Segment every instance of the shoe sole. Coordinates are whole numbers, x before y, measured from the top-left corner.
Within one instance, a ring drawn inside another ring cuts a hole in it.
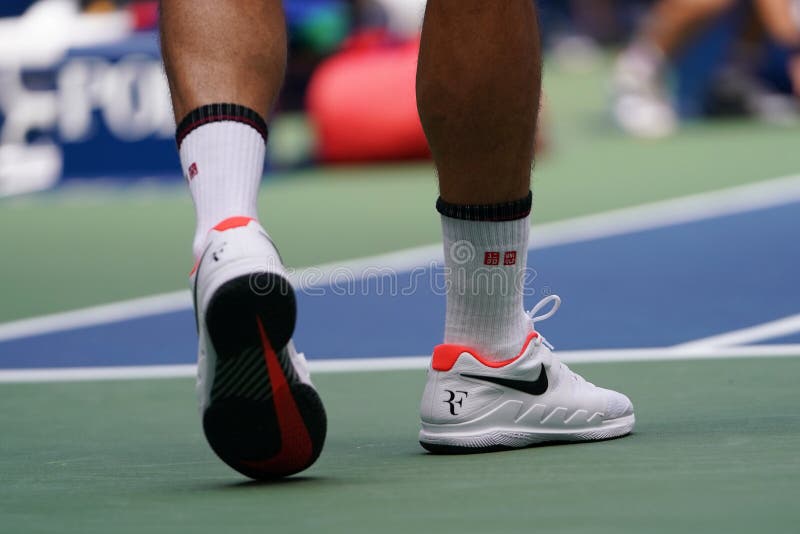
[[[253,479],[266,480],[290,475],[308,468],[319,457],[326,435],[327,421],[323,405],[315,389],[300,380],[285,348],[293,334],[296,317],[296,305],[294,293],[288,280],[277,274],[259,274],[259,290],[254,292],[249,275],[232,279],[217,289],[209,303],[205,319],[209,339],[216,353],[209,402],[203,414],[203,429],[208,442],[216,454],[233,469]]]
[[[549,431],[545,432],[532,429],[488,429],[481,433],[461,434],[447,431],[439,432],[430,432],[423,429],[420,433],[419,439],[420,445],[431,453],[442,454],[455,454],[493,452],[527,447],[544,444],[569,443],[600,441],[622,437],[631,433],[635,423],[635,415],[631,415],[604,422],[601,426],[558,432]]]

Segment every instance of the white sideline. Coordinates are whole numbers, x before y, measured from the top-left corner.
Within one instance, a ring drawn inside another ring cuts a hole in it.
[[[192,306],[191,296],[188,291],[177,291],[162,294],[128,300],[107,304],[9,322],[0,324],[0,341],[45,334],[55,332],[105,324],[188,309]]]
[[[530,248],[536,249],[641,231],[788,204],[800,200],[800,175],[793,175],[726,189],[682,197],[534,226],[531,237]],[[13,339],[109,323],[192,308],[189,291],[177,291],[157,295],[4,323],[0,324],[0,342]],[[314,267],[318,275],[312,279],[326,281],[330,274],[345,269],[358,275],[368,268],[389,268],[399,271],[409,270],[415,267],[442,261],[441,245],[435,244],[342,262],[325,264]],[[300,269],[292,274],[292,281],[299,290],[313,286],[303,274],[309,269]]]
[[[672,347],[662,348],[574,351],[558,352],[559,358],[567,364],[584,363],[634,362],[675,361],[716,359],[786,357],[800,357],[800,345],[781,345],[775,346],[710,347],[682,348]],[[66,368],[0,370],[0,383],[36,383],[175,378],[195,377],[196,365],[147,366]],[[308,365],[314,374],[349,372],[364,372],[406,370],[425,370],[430,358],[426,356],[408,357],[311,360]]]
[[[777,338],[800,332],[800,313],[773,321],[754,326],[728,332],[721,334],[695,340],[677,345],[674,347],[686,350],[699,349],[706,347],[723,347],[737,345],[751,344],[760,341]]]

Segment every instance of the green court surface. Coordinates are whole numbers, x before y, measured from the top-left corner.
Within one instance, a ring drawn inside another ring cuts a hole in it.
[[[579,365],[576,369],[597,382],[627,391],[635,403],[639,423],[632,437],[592,444],[562,445],[480,455],[436,456],[425,453],[416,442],[418,402],[425,371],[319,374],[316,380],[330,413],[330,433],[321,460],[302,476],[271,484],[246,483],[218,461],[203,443],[189,379],[0,386],[2,440],[0,450],[2,532],[73,532],[78,533],[205,532],[599,532],[798,532],[800,483],[800,417],[797,388],[800,358]]]
[[[424,370],[315,374],[329,414],[329,437],[319,462],[301,476],[270,484],[250,483],[221,463],[204,442],[191,379],[176,379],[26,384],[0,383],[0,533],[284,532],[417,532],[421,533],[510,532],[681,532],[800,532],[800,358],[746,358],[742,359],[580,364],[573,366],[593,382],[625,392],[634,400],[638,423],[633,436],[603,443],[532,448],[520,451],[464,456],[432,456],[417,445],[418,403],[425,378]],[[0,322],[187,288],[193,209],[183,184],[118,187],[78,184],[47,193],[0,200],[0,246],[5,252],[0,270]],[[535,222],[551,222],[798,173],[797,130],[736,121],[690,125],[674,138],[656,143],[629,140],[613,130],[603,114],[607,70],[578,75],[549,70],[546,74],[553,151],[540,159],[535,175]],[[299,267],[355,258],[438,242],[440,236],[434,171],[428,162],[378,166],[319,168],[270,176],[263,187],[258,208],[289,265]]]

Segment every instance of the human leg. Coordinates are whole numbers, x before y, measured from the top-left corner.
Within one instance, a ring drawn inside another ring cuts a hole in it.
[[[634,424],[633,407],[625,395],[593,386],[561,364],[550,352],[549,344],[533,329],[535,321],[550,317],[561,301],[556,297],[547,298],[526,315],[523,304],[531,204],[530,176],[540,94],[541,60],[536,13],[530,0],[490,3],[479,0],[429,0],[426,12],[417,81],[420,117],[433,154],[439,178],[440,196],[436,206],[442,217],[447,285],[445,343],[435,348],[422,401],[420,443],[435,452],[521,447],[544,441],[580,441],[620,436],[630,432]],[[551,302],[555,308],[537,318],[536,313]]]
[[[294,294],[277,250],[258,220],[256,198],[263,171],[267,133],[266,118],[281,88],[286,59],[285,24],[280,0],[239,0],[230,3],[213,0],[162,0],[161,37],[163,55],[178,125],[176,136],[183,169],[196,207],[197,225],[193,247],[197,262],[191,276],[199,338],[197,390],[205,435],[216,454],[233,468],[252,478],[264,479],[293,474],[311,465],[321,453],[327,422],[322,404],[310,381],[303,356],[297,353],[291,340],[296,318]]]

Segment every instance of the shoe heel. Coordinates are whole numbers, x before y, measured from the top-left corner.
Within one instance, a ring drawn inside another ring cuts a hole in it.
[[[294,292],[288,280],[277,273],[258,273],[251,275],[241,276],[228,281],[216,290],[208,306],[205,321],[210,337],[218,358],[222,359],[238,357],[247,347],[260,346],[261,342],[254,318],[259,318],[272,347],[276,352],[281,351],[292,337],[296,321],[296,302]]]

